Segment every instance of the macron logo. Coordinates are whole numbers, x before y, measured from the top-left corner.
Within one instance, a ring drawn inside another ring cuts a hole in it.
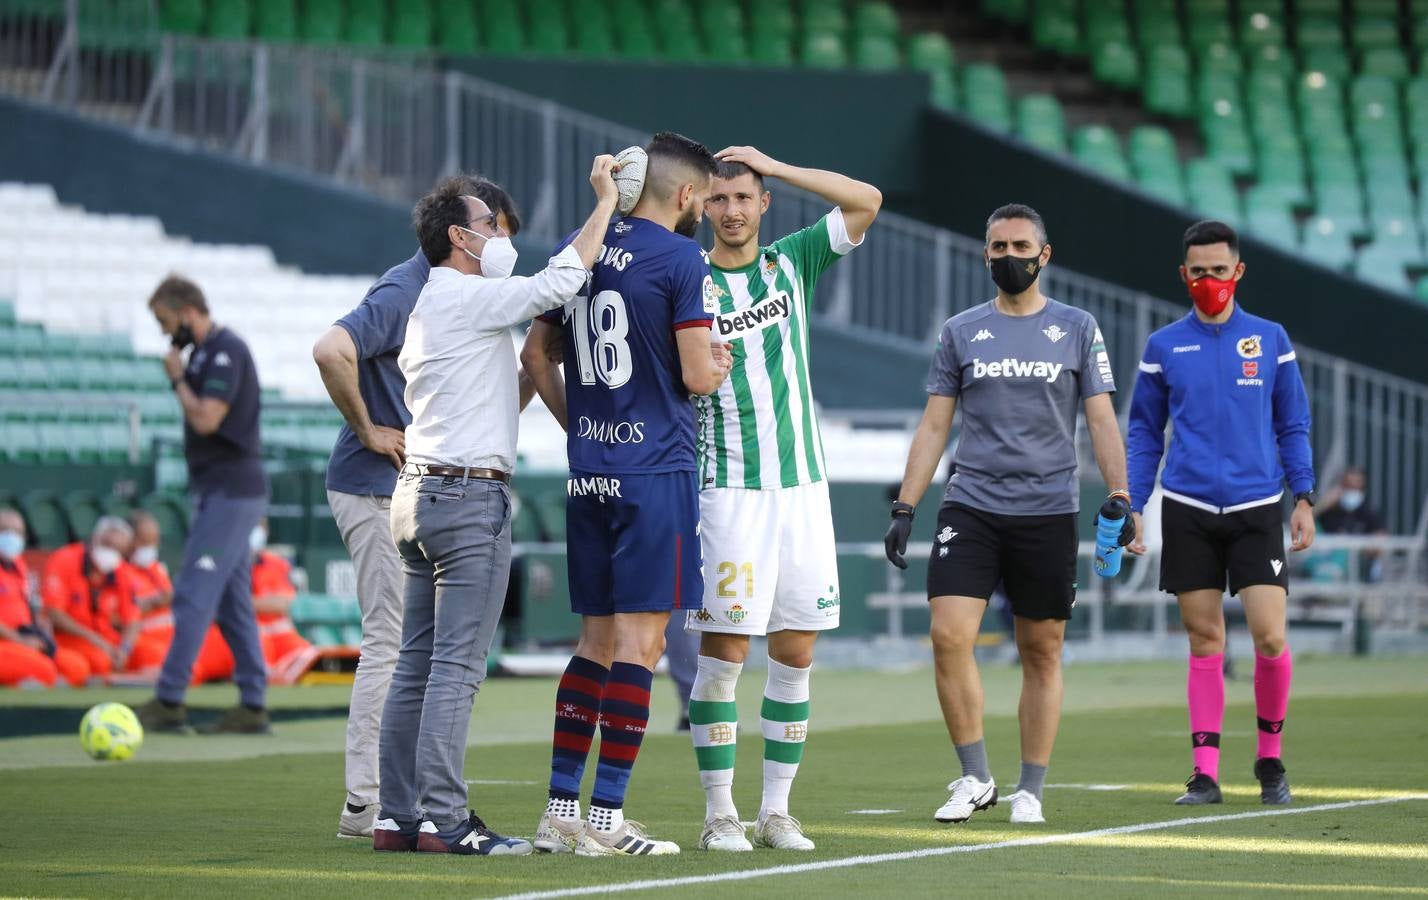
[[[1271,561],[1271,566],[1276,576],[1278,576],[1282,569],[1283,565],[1281,560],[1276,559]]]
[[[1064,367],[1063,364],[1040,361],[1024,361],[1013,358],[984,363],[979,359],[973,359],[973,378],[1036,378],[1043,379],[1048,383],[1054,383]]]
[[[982,329],[977,332],[975,336],[970,339],[970,342],[977,342],[987,340],[994,339],[994,335],[987,329]]]

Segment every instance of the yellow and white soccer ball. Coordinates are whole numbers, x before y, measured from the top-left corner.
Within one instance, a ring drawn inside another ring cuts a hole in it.
[[[617,211],[621,216],[628,215],[638,203],[644,187],[648,163],[648,158],[644,149],[638,146],[631,146],[619,152],[615,157],[622,167],[613,175],[619,194],[617,205]]]
[[[81,745],[87,754],[97,760],[125,760],[134,756],[142,745],[144,734],[143,729],[135,713],[128,706],[114,702],[105,702],[90,708],[83,717],[79,730]]]

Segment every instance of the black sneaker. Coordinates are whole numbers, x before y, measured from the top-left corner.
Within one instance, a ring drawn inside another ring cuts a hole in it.
[[[1261,784],[1261,803],[1265,805],[1288,805],[1292,800],[1290,788],[1287,781],[1285,768],[1279,758],[1259,758],[1254,765],[1254,776]]]
[[[267,709],[254,710],[242,705],[228,709],[219,720],[199,727],[199,732],[203,734],[271,734],[271,724]]]
[[[533,851],[533,845],[524,839],[504,837],[490,830],[473,811],[468,819],[449,831],[440,831],[434,822],[426,819],[421,823],[415,849],[420,852],[450,853],[468,855],[528,855]]]
[[[158,732],[184,734],[189,733],[190,729],[187,721],[186,708],[183,704],[168,704],[154,697],[137,710],[137,717],[146,732]]]
[[[1196,771],[1186,783],[1187,791],[1174,801],[1175,805],[1194,805],[1219,804],[1223,802],[1221,790],[1216,781],[1207,775]]]

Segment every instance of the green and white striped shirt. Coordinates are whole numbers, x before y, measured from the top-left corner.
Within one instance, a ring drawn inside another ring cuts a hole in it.
[[[733,370],[715,395],[696,398],[701,485],[705,488],[726,487],[757,489],[786,488],[825,480],[826,468],[810,381],[808,311],[817,280],[827,268],[857,245],[849,239],[841,209],[835,208],[816,223],[762,248],[754,263],[736,270],[710,265],[719,312],[713,325],[713,338],[733,344]]]

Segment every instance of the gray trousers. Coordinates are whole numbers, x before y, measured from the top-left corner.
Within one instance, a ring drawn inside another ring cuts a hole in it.
[[[382,711],[399,650],[402,621],[402,588],[401,561],[391,533],[391,497],[355,495],[329,490],[327,494],[330,508],[355,569],[362,633],[360,653],[353,684],[347,725],[345,778],[348,803],[362,807],[378,801],[378,747]]]
[[[380,815],[408,822],[426,817],[442,830],[450,830],[466,819],[467,788],[464,778],[464,760],[473,699],[486,673],[486,659],[501,613],[509,576],[511,549],[511,506],[508,488],[500,482],[412,476],[401,475],[391,505],[391,530],[403,563],[404,597],[401,646],[382,715],[380,741]]]
[[[175,633],[159,674],[155,694],[162,701],[181,704],[185,697],[194,664],[210,626],[216,622],[234,657],[236,682],[242,704],[255,707],[265,706],[267,671],[252,600],[250,533],[261,519],[267,506],[267,497],[232,497],[216,492],[194,494],[192,524],[185,547],[183,564],[176,582],[172,607]]]

